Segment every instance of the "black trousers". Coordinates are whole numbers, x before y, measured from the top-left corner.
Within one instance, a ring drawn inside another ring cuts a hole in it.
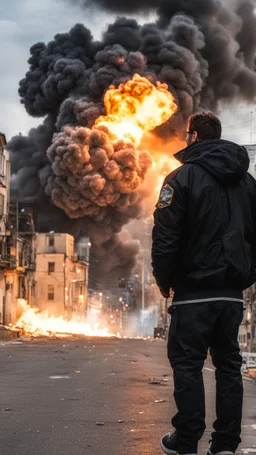
[[[243,389],[241,370],[242,361],[237,340],[239,327],[243,317],[243,303],[228,301],[215,301],[177,305],[173,305],[170,310],[172,314],[168,340],[168,357],[174,372],[174,396],[178,411],[171,421],[178,434],[178,453],[196,453],[198,442],[201,438],[205,429],[205,397],[202,371],[209,347],[213,363],[216,368],[216,412],[217,418],[213,426],[215,430],[212,434],[213,445],[219,450],[228,450],[235,451],[241,441],[240,437],[242,413]]]

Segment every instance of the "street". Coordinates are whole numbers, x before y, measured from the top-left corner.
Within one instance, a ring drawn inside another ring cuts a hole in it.
[[[0,342],[0,455],[96,455],[160,455],[159,441],[164,432],[170,430],[170,418],[175,411],[172,375],[166,355],[166,341],[140,340],[64,338],[63,339],[33,340],[9,342]],[[248,380],[244,380],[245,390],[243,432],[243,442],[238,453],[256,453],[256,384]],[[199,455],[206,453],[211,431],[211,423],[214,418],[214,372],[211,363],[207,361],[204,371],[207,407],[207,430],[200,444]]]

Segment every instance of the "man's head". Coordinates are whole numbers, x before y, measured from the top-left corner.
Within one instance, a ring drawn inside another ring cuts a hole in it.
[[[222,128],[221,123],[219,119],[216,115],[211,112],[203,112],[197,113],[190,116],[187,127],[186,136],[186,142],[188,146],[195,142],[200,140],[219,139],[221,138]]]

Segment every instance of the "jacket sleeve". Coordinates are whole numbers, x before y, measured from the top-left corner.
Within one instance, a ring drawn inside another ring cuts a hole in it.
[[[159,200],[154,213],[154,224],[152,238],[152,260],[153,274],[156,280],[156,282],[162,294],[165,298],[169,297],[170,289],[172,286],[174,273],[177,265],[177,261],[180,251],[181,251],[180,246],[181,235],[184,227],[185,217],[187,210],[187,199],[185,191],[180,186],[177,174],[175,177],[169,176],[165,181],[160,194]],[[162,191],[167,183],[173,190],[173,193],[171,203],[165,207],[161,202]]]

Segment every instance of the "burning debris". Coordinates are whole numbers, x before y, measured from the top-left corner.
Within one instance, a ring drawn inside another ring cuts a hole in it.
[[[170,141],[181,139],[180,134],[189,115],[201,109],[217,110],[219,103],[239,99],[252,101],[256,94],[255,54],[256,46],[254,0],[219,1],[215,0],[175,0],[145,1],[77,0],[78,5],[88,8],[104,8],[109,11],[128,13],[151,9],[157,11],[157,21],[140,26],[135,19],[119,18],[104,31],[101,42],[94,41],[90,31],[78,23],[67,33],[57,34],[49,44],[39,43],[32,46],[29,62],[30,69],[20,83],[19,95],[28,113],[36,117],[45,117],[44,124],[31,130],[28,137],[16,136],[8,144],[12,162],[12,191],[21,198],[34,203],[36,210],[36,229],[44,230],[66,231],[78,237],[90,235],[93,245],[92,253],[102,257],[107,254],[110,259],[97,264],[97,274],[133,267],[139,244],[119,234],[129,221],[145,214],[144,198],[152,195],[158,185],[157,175],[161,166],[156,145],[160,137]],[[146,131],[154,131],[150,141]]]
[[[80,335],[94,337],[110,337],[115,335],[111,334],[107,328],[100,329],[97,323],[93,326],[91,326],[87,323],[66,320],[62,317],[58,317],[50,316],[47,311],[41,312],[36,308],[31,307],[23,300],[19,300],[19,306],[22,313],[14,328],[22,331],[24,334],[36,337],[51,337],[73,335]]]

